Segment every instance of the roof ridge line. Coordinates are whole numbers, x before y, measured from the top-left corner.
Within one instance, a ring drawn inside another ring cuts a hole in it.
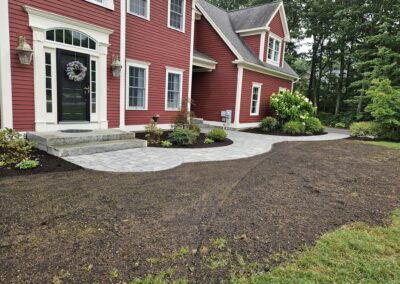
[[[270,5],[273,4],[280,2],[283,3],[283,0],[277,0],[267,3],[260,4],[256,5],[243,8],[240,8],[229,11],[225,10],[228,14],[235,12],[241,11],[245,10],[259,7],[264,6]],[[225,9],[220,8],[220,9],[224,10]],[[214,4],[209,3],[212,5]]]

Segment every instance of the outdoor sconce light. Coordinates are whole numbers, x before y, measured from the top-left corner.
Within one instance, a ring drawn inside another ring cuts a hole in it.
[[[114,77],[120,77],[121,71],[122,69],[122,65],[120,61],[118,56],[117,55],[113,55],[112,58],[112,63],[111,65],[112,69],[112,73]]]
[[[16,50],[19,57],[20,63],[24,65],[30,65],[32,60],[33,55],[33,51],[31,47],[27,42],[25,36],[19,36],[19,45]]]

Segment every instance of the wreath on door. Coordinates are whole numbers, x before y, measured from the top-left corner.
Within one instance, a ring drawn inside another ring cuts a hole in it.
[[[87,68],[80,62],[78,61],[71,61],[73,62],[69,62],[66,66],[66,73],[68,77],[68,79],[75,82],[79,82],[83,81],[86,77]]]

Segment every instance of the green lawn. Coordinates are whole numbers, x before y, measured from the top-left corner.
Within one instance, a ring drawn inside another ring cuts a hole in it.
[[[323,236],[317,243],[315,247],[309,248],[303,252],[292,262],[284,266],[273,269],[270,273],[263,275],[256,275],[248,279],[239,280],[235,283],[355,283],[400,283],[400,209],[393,213],[393,224],[389,227],[378,227],[372,228],[362,223],[356,223],[350,226],[346,226],[336,231]]]
[[[387,142],[381,141],[379,142],[369,141],[364,143],[380,146],[387,147],[389,148],[400,149],[400,142]]]

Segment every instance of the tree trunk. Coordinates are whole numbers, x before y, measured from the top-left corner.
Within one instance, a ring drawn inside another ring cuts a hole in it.
[[[311,64],[310,77],[308,91],[308,96],[310,100],[313,100],[313,91],[315,87],[315,74],[317,61],[319,45],[321,41],[314,36],[313,38],[314,40],[312,50],[312,59]]]
[[[344,84],[344,80],[345,62],[345,43],[343,42],[341,47],[340,50],[340,68],[339,83],[339,87],[338,89],[336,102],[335,113],[336,116],[339,115],[340,111],[341,102]]]

